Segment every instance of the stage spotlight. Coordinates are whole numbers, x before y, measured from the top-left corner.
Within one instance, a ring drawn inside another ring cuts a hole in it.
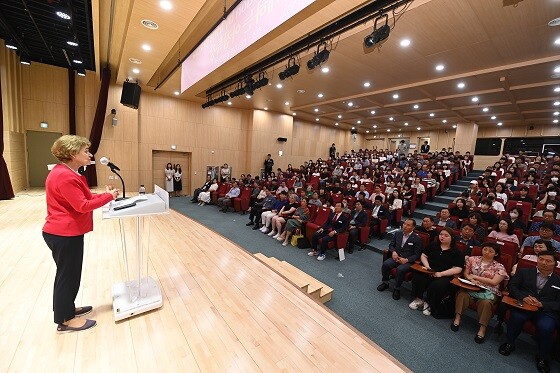
[[[296,64],[296,62],[295,57],[291,57],[288,61],[288,62],[287,66],[285,70],[279,73],[279,77],[281,80],[285,80],[286,78],[290,77],[299,73],[300,66]]]
[[[376,18],[374,24],[374,28],[371,34],[364,38],[364,44],[368,49],[378,44],[387,39],[390,33],[390,27],[388,24],[388,15],[384,14]],[[383,19],[385,20],[385,25],[378,27],[378,21]]]
[[[242,95],[243,93],[244,95],[244,89],[241,82],[240,81],[237,85],[237,89],[236,89],[229,94],[231,98],[234,98]]]
[[[308,61],[307,64],[308,69],[313,70],[314,68],[327,61],[330,55],[330,51],[327,49],[327,45],[324,41],[323,43],[319,44],[315,56]],[[323,46],[323,50],[320,50],[321,46]]]
[[[260,73],[258,79],[252,86],[253,90],[259,89],[269,84],[269,80],[265,75],[264,73]]]

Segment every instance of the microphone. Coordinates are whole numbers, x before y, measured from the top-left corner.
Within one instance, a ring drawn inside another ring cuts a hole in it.
[[[112,171],[115,170],[120,171],[120,168],[111,162],[105,157],[103,157],[100,159],[100,163],[104,165],[107,165]]]

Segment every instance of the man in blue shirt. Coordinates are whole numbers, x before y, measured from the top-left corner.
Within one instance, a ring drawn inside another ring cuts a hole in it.
[[[555,251],[560,251],[560,242],[559,242],[551,238],[553,237],[555,228],[553,223],[548,222],[543,222],[540,227],[538,236],[530,236],[525,239],[522,245],[522,247],[528,246],[533,247],[534,242],[540,239],[544,241],[550,241]]]
[[[240,190],[237,182],[233,182],[233,184],[229,191],[228,191],[224,197],[222,197],[218,198],[217,203],[218,207],[220,207],[222,212],[226,213],[228,210],[229,206],[231,206],[232,202],[232,200],[240,195]]]

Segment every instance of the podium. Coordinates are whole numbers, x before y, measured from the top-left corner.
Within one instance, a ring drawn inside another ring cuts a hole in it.
[[[119,224],[121,239],[121,244],[126,272],[126,281],[112,285],[113,310],[115,322],[161,307],[163,303],[161,291],[155,280],[148,276],[149,239],[144,249],[143,240],[143,235],[149,231],[149,224],[146,231],[144,218],[155,215],[167,214],[169,209],[169,194],[163,189],[154,184],[154,194],[141,195],[117,202],[113,201],[103,207],[102,219],[119,219]],[[134,219],[135,229],[135,250],[129,253],[124,226],[124,219]],[[135,255],[134,260],[129,261],[129,255]],[[135,272],[131,279],[131,270]]]

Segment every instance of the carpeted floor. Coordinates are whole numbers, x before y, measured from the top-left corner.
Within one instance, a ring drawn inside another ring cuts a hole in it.
[[[390,290],[380,293],[375,289],[380,282],[381,254],[371,247],[364,251],[347,254],[347,259],[341,262],[334,259],[334,251],[327,254],[327,259],[321,262],[307,255],[307,250],[301,250],[290,246],[284,247],[277,241],[245,225],[248,221],[248,216],[232,212],[222,213],[213,205],[201,207],[191,202],[189,197],[171,198],[171,208],[203,224],[231,240],[252,253],[260,252],[267,256],[272,256],[290,263],[335,289],[333,299],[325,305],[355,327],[415,372],[527,372],[536,371],[534,360],[536,346],[528,335],[522,335],[517,342],[517,349],[509,358],[498,354],[498,346],[505,341],[505,336],[498,337],[489,329],[486,342],[480,346],[473,341],[478,328],[476,313],[468,310],[463,319],[460,331],[455,333],[449,329],[450,320],[439,320],[425,316],[419,311],[409,309],[408,304],[412,299],[409,292],[410,284],[405,284],[399,302],[392,299]],[[378,249],[387,248],[389,241],[374,239],[370,245]],[[552,371],[560,371],[559,363],[555,361],[551,363]],[[494,319],[490,325],[495,325]]]

